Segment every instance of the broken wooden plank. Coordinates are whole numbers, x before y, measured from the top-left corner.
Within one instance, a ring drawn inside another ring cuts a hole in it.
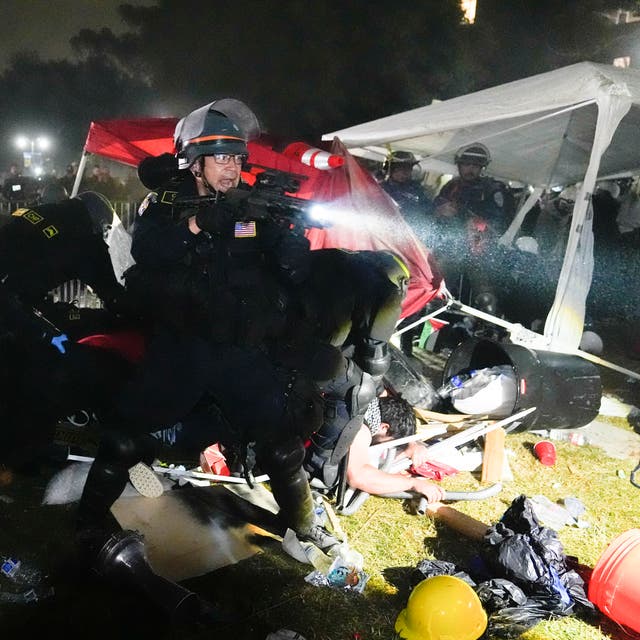
[[[484,441],[484,445],[481,478],[481,483],[493,483],[501,481],[504,467],[505,445],[505,438],[506,434],[504,428],[497,428],[485,434]]]

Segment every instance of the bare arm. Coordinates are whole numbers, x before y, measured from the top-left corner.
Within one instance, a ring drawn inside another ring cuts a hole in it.
[[[370,494],[377,495],[391,494],[412,491],[425,496],[429,502],[435,502],[444,499],[444,491],[438,486],[421,477],[415,477],[402,473],[388,473],[377,468],[369,462],[368,449],[371,442],[371,436],[367,427],[363,425],[357,434],[350,448],[347,470],[347,481],[350,487],[364,491]]]
[[[408,443],[406,448],[397,455],[396,459],[401,459],[406,458],[410,459],[413,467],[418,467],[429,460],[428,452],[428,448],[423,442],[417,441]]]

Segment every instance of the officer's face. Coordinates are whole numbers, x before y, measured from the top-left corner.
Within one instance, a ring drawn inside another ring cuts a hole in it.
[[[458,163],[458,170],[460,178],[464,181],[472,181],[480,177],[482,171],[482,167],[480,165],[468,163]]]
[[[390,173],[390,178],[394,181],[400,183],[404,183],[410,181],[412,176],[412,170],[413,168],[411,164],[393,164]]]
[[[222,164],[216,161],[213,156],[204,156],[203,173],[206,180],[211,187],[217,191],[224,193],[230,189],[238,186],[241,174],[241,165],[236,164],[232,156],[226,164]]]

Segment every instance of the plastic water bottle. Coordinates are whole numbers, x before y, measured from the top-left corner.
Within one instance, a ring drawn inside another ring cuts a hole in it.
[[[437,390],[438,396],[443,400],[449,397],[454,390],[462,388],[476,373],[476,370],[472,370],[467,373],[460,373],[453,376],[443,385]]]
[[[14,604],[27,604],[48,598],[54,595],[54,589],[51,587],[47,587],[43,588],[32,588],[20,593],[12,593],[0,591],[0,602]]]
[[[583,432],[557,429],[549,429],[549,439],[559,441],[564,441],[577,446],[582,446],[589,443]]]
[[[17,584],[33,586],[39,585],[42,581],[44,576],[40,570],[25,563],[14,557],[8,557],[4,558],[0,558],[0,573],[10,579]]]
[[[502,371],[500,367],[490,367],[472,371],[470,376],[464,381],[460,388],[464,389],[466,395],[471,395],[484,388],[494,380],[498,378]]]

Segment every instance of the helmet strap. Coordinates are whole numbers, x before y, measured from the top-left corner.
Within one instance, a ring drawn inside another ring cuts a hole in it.
[[[203,169],[204,169],[202,157],[198,157],[191,166],[190,169],[193,175],[197,178],[203,178]]]
[[[218,196],[218,191],[210,185],[205,176],[204,171],[204,160],[202,156],[197,158],[191,168],[191,171],[195,178],[200,180],[209,193],[213,195]]]

